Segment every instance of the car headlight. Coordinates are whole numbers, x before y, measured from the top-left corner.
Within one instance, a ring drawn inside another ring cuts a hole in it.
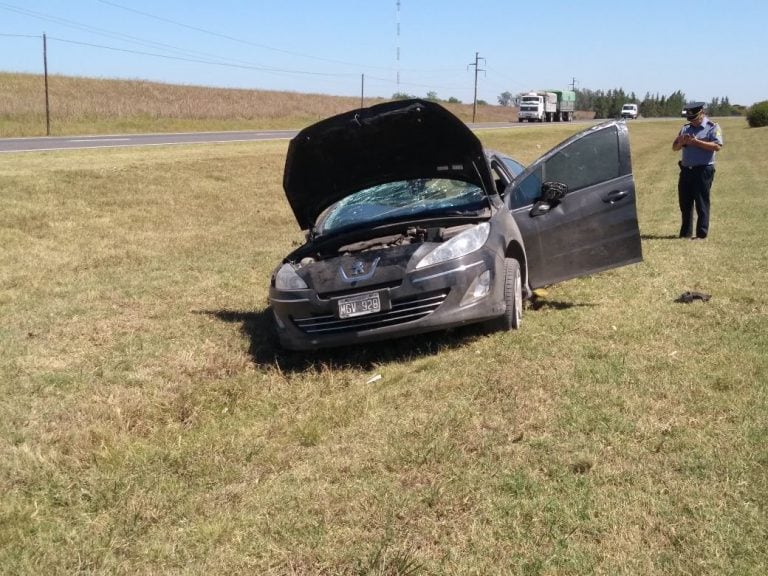
[[[296,290],[307,289],[308,287],[306,283],[296,272],[292,264],[286,263],[285,262],[275,274],[275,288],[282,290]]]
[[[490,232],[490,223],[485,222],[457,235],[449,240],[441,244],[424,257],[416,266],[417,269],[461,257],[481,248],[487,240]]]

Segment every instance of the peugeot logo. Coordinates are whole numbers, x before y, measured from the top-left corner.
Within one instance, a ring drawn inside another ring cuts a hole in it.
[[[357,276],[364,274],[365,270],[365,264],[362,260],[357,260],[352,266],[351,271],[350,271],[352,275]]]
[[[339,267],[339,272],[343,281],[347,283],[354,283],[356,282],[370,279],[374,274],[380,260],[379,256],[370,264],[370,268],[366,274],[366,262],[362,260],[356,260],[349,269],[349,274],[345,270],[343,265]]]

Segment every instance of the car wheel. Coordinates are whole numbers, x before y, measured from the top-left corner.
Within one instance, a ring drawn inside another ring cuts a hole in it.
[[[523,302],[522,297],[522,282],[519,262],[515,259],[506,257],[505,262],[504,299],[506,306],[505,313],[501,316],[493,321],[490,326],[495,330],[502,330],[506,331],[519,329],[522,321]]]

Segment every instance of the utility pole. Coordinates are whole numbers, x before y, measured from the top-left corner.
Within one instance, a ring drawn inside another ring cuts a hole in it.
[[[397,92],[400,93],[400,10],[401,4],[400,0],[396,0],[396,56]]]
[[[365,77],[364,73],[362,74],[361,75],[361,99],[360,108],[362,109],[364,106],[364,77]]]
[[[477,102],[477,94],[478,72],[481,71],[486,71],[483,69],[479,69],[479,60],[485,61],[485,58],[478,57],[480,53],[476,52],[475,59],[474,63],[470,63],[468,67],[474,66],[474,90],[473,109],[473,113],[472,122],[474,123],[476,118]]]
[[[45,89],[46,118],[46,135],[50,137],[50,120],[49,99],[48,76],[47,53],[47,38],[45,32],[43,35],[43,53],[44,67]]]
[[[572,81],[570,87],[571,85],[571,90],[575,91],[576,81],[575,77],[572,77]]]

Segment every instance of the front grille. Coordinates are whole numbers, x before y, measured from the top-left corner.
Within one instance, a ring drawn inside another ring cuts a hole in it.
[[[370,285],[358,288],[370,291],[399,288],[402,283],[401,279],[393,282]],[[329,299],[350,294],[350,287],[348,286],[342,290],[338,290],[333,292],[318,292],[318,296],[322,299]]]
[[[364,330],[368,330],[401,324],[421,319],[429,315],[436,310],[448,295],[448,289],[443,291],[421,294],[415,297],[393,301],[390,310],[374,314],[346,319],[340,319],[333,315],[315,315],[304,318],[292,318],[293,322],[300,330],[309,335],[331,335]]]

